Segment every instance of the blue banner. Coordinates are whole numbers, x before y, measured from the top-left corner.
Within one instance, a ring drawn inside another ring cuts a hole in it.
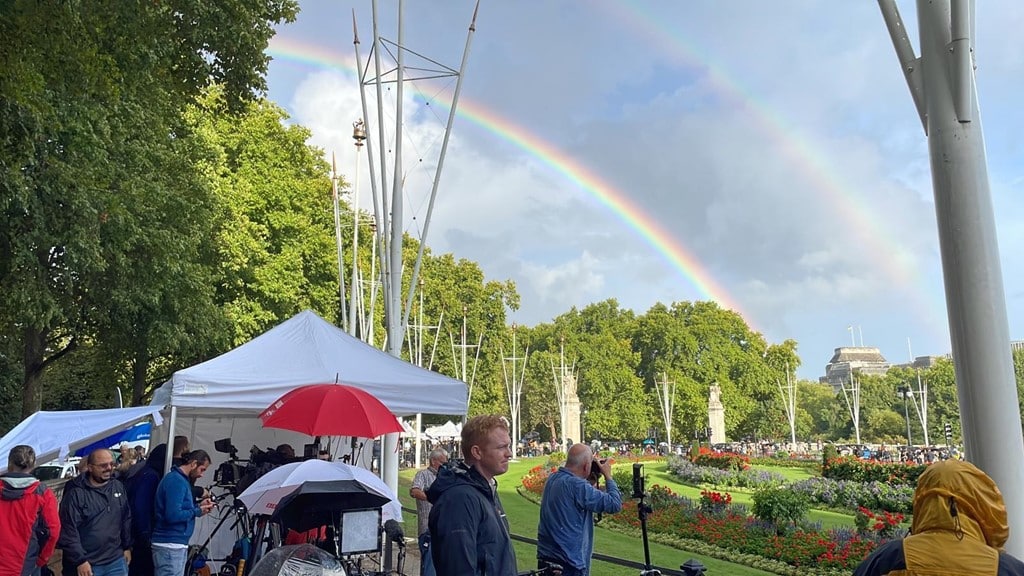
[[[152,423],[144,422],[123,431],[111,435],[77,450],[74,455],[79,457],[88,455],[92,451],[99,448],[112,448],[116,449],[120,443],[125,442],[132,444],[150,440]]]

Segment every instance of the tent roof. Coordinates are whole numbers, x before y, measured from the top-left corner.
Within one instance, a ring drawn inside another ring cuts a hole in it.
[[[464,414],[468,404],[467,384],[444,375],[420,368],[375,348],[335,327],[310,310],[306,310],[246,343],[208,361],[176,372],[154,395],[153,405],[171,405],[195,413],[256,415],[287,392],[301,385],[337,382],[358,387],[372,394],[398,416],[420,413],[433,414]]]
[[[6,456],[13,447],[19,445],[31,445],[36,453],[37,465],[59,457],[65,457],[74,450],[106,437],[119,430],[126,430],[145,418],[152,416],[158,426],[162,421],[157,405],[116,409],[65,411],[39,411],[24,420],[0,439],[0,455],[4,455],[4,459],[0,461],[0,470],[7,468]]]

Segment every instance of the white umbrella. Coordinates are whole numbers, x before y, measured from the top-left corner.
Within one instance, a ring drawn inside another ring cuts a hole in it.
[[[328,483],[350,481],[360,484],[369,492],[375,493],[390,500],[382,508],[382,522],[392,519],[402,523],[401,506],[399,500],[385,482],[368,470],[340,462],[331,462],[319,460],[307,460],[307,461],[282,465],[263,475],[247,488],[238,497],[246,506],[250,514],[259,514],[272,515],[276,510],[278,503],[307,484]]]

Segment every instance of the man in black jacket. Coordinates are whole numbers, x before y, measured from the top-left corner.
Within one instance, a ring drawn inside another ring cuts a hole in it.
[[[88,455],[86,472],[66,483],[60,505],[61,532],[57,545],[63,551],[62,573],[67,576],[125,576],[131,559],[131,516],[127,494],[121,482],[113,478],[114,458],[110,450],[98,449]]]
[[[462,449],[466,464],[440,468],[436,479],[427,491],[427,496],[432,505],[428,525],[432,543],[431,551],[436,574],[448,576],[517,576],[516,560],[510,537],[509,526],[496,491],[497,484],[494,477],[506,473],[511,455],[511,443],[507,422],[499,415],[476,416],[467,422],[462,431]]]

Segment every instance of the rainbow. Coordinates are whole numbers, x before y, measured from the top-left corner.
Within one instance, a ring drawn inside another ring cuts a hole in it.
[[[673,266],[697,291],[701,298],[714,301],[724,308],[740,314],[753,329],[757,330],[753,318],[741,308],[737,301],[714,279],[708,270],[659,223],[631,200],[628,194],[609,183],[594,171],[545,140],[470,99],[461,97],[457,117],[465,119],[523,150],[578,187],[608,209]],[[315,45],[283,37],[274,37],[266,53],[274,58],[316,68],[338,71],[353,79],[356,75],[355,63],[339,54]],[[437,102],[450,107],[450,102],[441,101],[439,96]]]
[[[624,27],[636,31],[638,37],[643,38],[687,66],[700,68],[717,94],[751,112],[754,126],[772,141],[789,159],[799,176],[814,187],[846,223],[846,227],[857,239],[891,282],[906,295],[917,316],[935,333],[947,334],[946,313],[943,301],[923,299],[919,282],[921,274],[916,259],[883,229],[867,203],[862,201],[854,186],[841,180],[826,157],[779,114],[757,99],[751,90],[731,74],[723,64],[690,42],[682,31],[671,28],[673,19],[652,15],[649,2],[632,1],[601,3],[610,13],[610,18]]]

